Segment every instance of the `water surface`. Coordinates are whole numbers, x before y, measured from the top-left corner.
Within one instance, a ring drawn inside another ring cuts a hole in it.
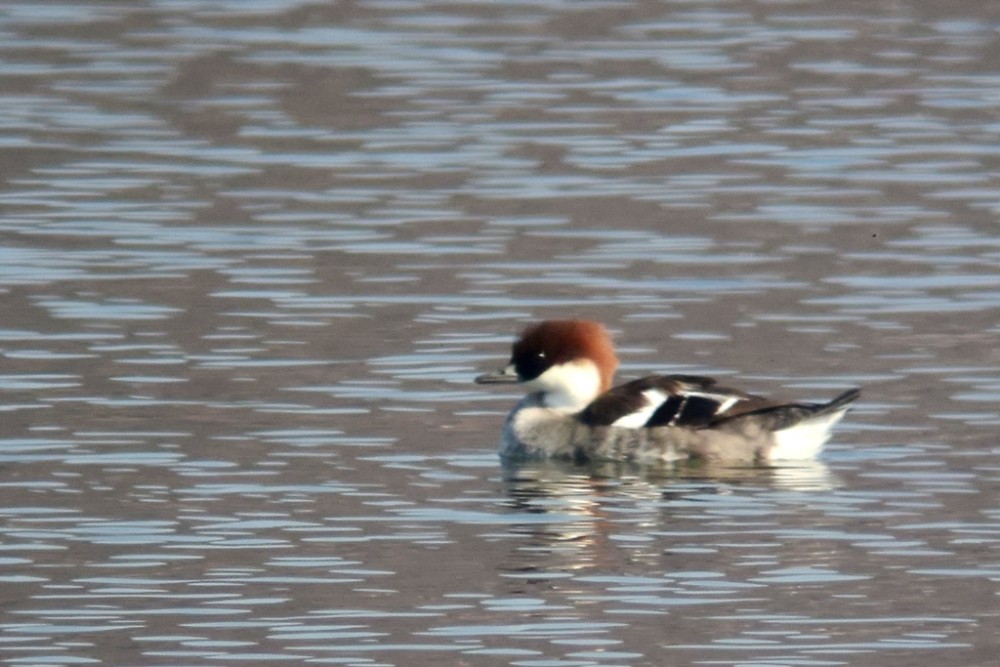
[[[151,0],[139,3],[4,3],[0,10],[0,356],[0,662],[19,666],[244,664],[609,666],[616,665],[982,665],[996,660],[1000,585],[999,412],[1000,212],[999,9],[990,3],[652,2],[435,3],[386,0],[330,3]],[[530,320],[558,315],[597,318],[614,328],[626,378],[649,372],[712,373],[766,394],[820,399],[859,384],[866,393],[818,464],[780,469],[499,466],[494,443],[515,393],[473,386],[472,377],[503,362],[513,333]]]

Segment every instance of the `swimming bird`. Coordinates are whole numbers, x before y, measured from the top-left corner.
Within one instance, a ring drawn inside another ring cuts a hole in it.
[[[504,421],[500,452],[504,459],[565,459],[580,462],[604,460],[647,462],[692,459],[754,463],[813,459],[820,453],[833,428],[861,393],[857,388],[847,390],[826,403],[778,402],[719,385],[715,379],[694,375],[651,375],[611,388],[618,361],[609,333],[600,323],[582,320],[549,320],[526,327],[514,344],[509,364],[501,370],[476,377],[477,384],[517,382],[529,392],[516,405]]]

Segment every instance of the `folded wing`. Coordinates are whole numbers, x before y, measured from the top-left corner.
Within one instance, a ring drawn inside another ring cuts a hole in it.
[[[646,377],[615,387],[599,397],[578,415],[581,421],[590,426],[613,426],[629,428],[640,428],[658,426],[681,426],[691,428],[706,427],[716,420],[767,407],[770,403],[764,399],[740,391],[718,386],[714,379],[700,376],[683,375],[647,376]]]

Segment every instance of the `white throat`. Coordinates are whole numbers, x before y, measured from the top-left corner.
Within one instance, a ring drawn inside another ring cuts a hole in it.
[[[573,361],[552,366],[538,377],[523,384],[531,390],[542,392],[544,405],[550,408],[572,412],[580,411],[595,399],[601,393],[601,375],[595,363],[588,359],[578,359]]]

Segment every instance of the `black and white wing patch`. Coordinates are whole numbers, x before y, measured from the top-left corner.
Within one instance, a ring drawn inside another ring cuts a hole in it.
[[[667,376],[649,376],[614,388],[599,397],[580,413],[579,419],[589,426],[615,426],[627,428],[638,428],[660,426],[676,426],[699,428],[710,425],[714,420],[759,406],[764,400],[739,391],[718,387],[714,379],[699,376],[671,375]]]

